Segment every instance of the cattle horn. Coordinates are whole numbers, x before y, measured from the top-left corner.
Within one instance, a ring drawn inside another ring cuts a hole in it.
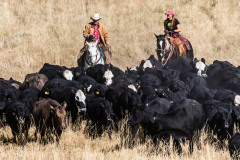
[[[155,37],[158,38],[158,35],[154,33]]]

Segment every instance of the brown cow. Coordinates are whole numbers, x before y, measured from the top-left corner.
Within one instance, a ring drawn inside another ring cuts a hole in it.
[[[48,80],[48,78],[43,74],[36,73],[32,73],[30,74],[29,74],[26,76],[24,81],[23,84],[22,88],[23,90],[31,86],[33,86],[41,91],[43,86],[44,86],[44,85]]]
[[[43,99],[39,101],[34,103],[33,111],[33,115],[35,122],[36,127],[35,138],[37,138],[37,132],[39,132],[40,130],[41,136],[42,139],[44,135],[47,134],[48,139],[51,139],[50,134],[53,133],[55,134],[57,142],[59,142],[59,139],[62,133],[62,130],[66,128],[66,112],[67,102],[66,104],[65,100],[61,106],[57,101],[50,99]]]

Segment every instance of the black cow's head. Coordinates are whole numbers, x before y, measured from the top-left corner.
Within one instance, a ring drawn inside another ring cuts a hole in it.
[[[209,122],[211,123],[215,123],[215,125],[219,126],[221,128],[229,128],[229,127],[232,123],[233,122],[232,118],[231,114],[232,116],[232,106],[230,106],[230,110],[228,110],[225,108],[217,106],[211,106],[211,113],[209,117]]]
[[[104,98],[106,93],[108,89],[109,88],[105,85],[101,84],[98,84],[96,85],[92,88],[93,92],[93,94],[97,97],[103,97]]]
[[[125,90],[125,92],[123,92],[120,98],[121,99],[120,102],[122,107],[126,107],[125,109],[130,111],[131,112],[133,108],[140,108],[142,104],[141,100],[141,96],[136,92],[131,89],[127,88],[129,89]]]
[[[112,103],[106,100],[105,101],[101,101],[99,105],[100,105],[102,114],[105,120],[107,120],[107,122],[112,122],[113,121],[112,118],[113,108],[112,107]]]
[[[137,108],[133,109],[133,110],[128,121],[128,125],[129,124],[132,126],[140,124],[144,118],[144,111],[140,109]]]
[[[6,114],[6,117],[7,121],[16,121],[20,124],[23,124],[28,117],[29,119],[30,113],[30,112],[26,104],[24,103],[26,102],[19,101],[16,101],[8,103]]]

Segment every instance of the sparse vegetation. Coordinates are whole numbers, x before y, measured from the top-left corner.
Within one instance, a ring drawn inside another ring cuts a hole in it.
[[[176,12],[176,16],[180,21],[182,29],[182,35],[188,38],[191,42],[194,49],[194,53],[197,58],[205,57],[209,65],[214,60],[226,60],[236,65],[240,65],[240,52],[239,48],[240,36],[240,2],[237,0],[230,0],[226,1],[220,0],[183,0],[179,1],[175,0],[130,0],[100,0],[96,1],[92,0],[81,0],[77,1],[59,0],[27,0],[23,1],[17,0],[5,0],[0,3],[0,43],[1,77],[7,79],[11,77],[22,82],[28,73],[38,72],[44,63],[63,65],[68,67],[77,66],[77,61],[78,53],[83,45],[84,41],[82,34],[85,25],[90,21],[89,17],[95,12],[99,12],[103,16],[102,20],[108,28],[110,35],[110,39],[113,52],[113,58],[112,63],[122,69],[138,65],[142,59],[146,59],[152,54],[156,55],[155,51],[156,47],[156,40],[154,34],[163,34],[163,22],[166,17],[164,13],[168,10],[172,9]],[[210,143],[209,136],[203,132],[201,141],[202,147],[199,151],[195,145],[193,155],[188,154],[188,144],[183,145],[183,154],[179,155],[171,149],[161,144],[157,147],[152,144],[149,139],[146,144],[136,143],[134,147],[129,147],[120,146],[124,140],[129,138],[122,132],[118,133],[114,132],[111,141],[106,134],[93,140],[84,133],[85,123],[83,122],[79,129],[69,126],[62,136],[59,145],[55,143],[44,146],[37,142],[31,141],[33,134],[34,128],[31,128],[30,140],[25,146],[17,145],[11,142],[12,135],[9,127],[0,129],[0,159],[107,159],[111,160],[124,159],[185,159],[230,159],[227,146],[220,150],[217,145]]]

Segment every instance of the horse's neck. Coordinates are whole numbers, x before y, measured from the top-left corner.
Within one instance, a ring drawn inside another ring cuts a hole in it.
[[[169,49],[171,44],[170,43],[168,39],[165,39],[165,49]]]

